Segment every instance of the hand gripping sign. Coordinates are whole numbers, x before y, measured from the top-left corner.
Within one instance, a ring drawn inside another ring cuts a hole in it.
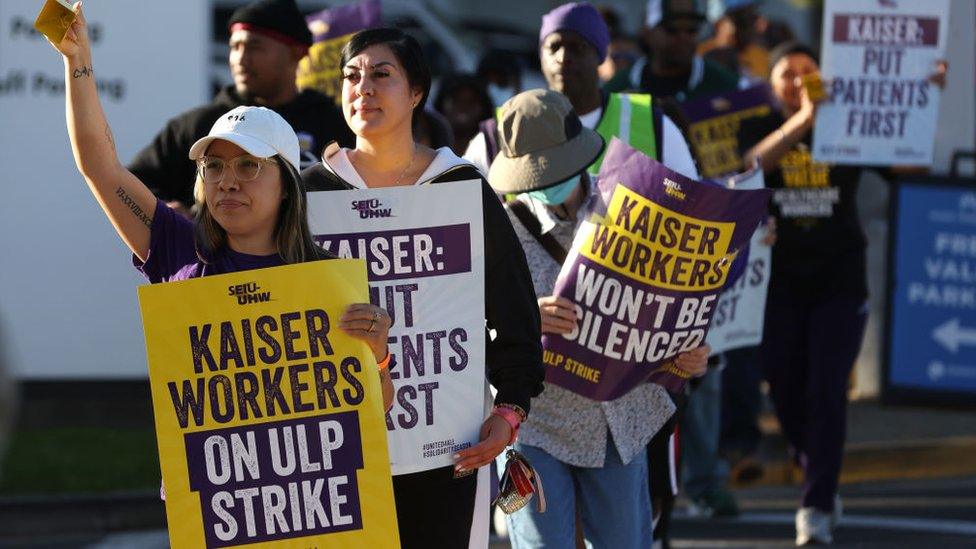
[[[548,367],[546,380],[596,400],[615,400],[640,383],[651,380],[673,391],[680,389],[687,376],[673,364],[678,354],[703,345],[719,294],[726,286],[734,259],[745,247],[766,210],[768,190],[734,191],[684,178],[615,138],[610,144],[597,184],[607,208],[582,224],[555,286],[555,293],[575,303],[577,327],[567,335],[543,334],[544,361]]]
[[[161,467],[167,495],[166,508],[172,547],[225,547],[259,543],[264,547],[399,547],[377,365],[366,345],[335,329],[336,321],[348,305],[368,300],[364,262],[352,260],[329,260],[139,287]]]

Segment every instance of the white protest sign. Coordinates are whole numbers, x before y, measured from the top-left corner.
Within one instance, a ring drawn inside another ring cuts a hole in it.
[[[443,184],[309,193],[309,225],[318,243],[341,257],[365,258],[369,273],[371,302],[387,310],[393,318],[389,341],[393,360],[389,369],[396,392],[392,410],[387,415],[388,440],[393,475],[407,474],[452,465],[454,453],[476,443],[485,414],[485,368],[484,251],[481,183],[477,180]]]
[[[19,380],[143,378],[148,375],[135,287],[146,280],[132,268],[130,252],[121,241],[75,166],[65,124],[64,67],[61,56],[32,25],[43,4],[42,0],[3,0],[0,6],[0,148],[3,152],[3,199],[0,203],[0,247],[5,261],[0,273],[0,358]],[[128,0],[99,0],[84,3],[92,48],[95,81],[123,163],[128,163],[173,116],[208,100],[210,50],[210,5],[206,2],[132,2]]]
[[[736,282],[722,293],[718,301],[706,339],[715,354],[739,348],[759,345],[762,340],[766,300],[771,270],[771,247],[762,242],[767,230],[766,225],[761,225],[751,237],[747,264],[743,273]],[[734,189],[747,190],[764,188],[763,172],[757,169],[742,175],[734,184]]]
[[[828,97],[818,109],[813,139],[813,156],[816,161],[860,165],[930,165],[932,161],[941,90],[928,80],[940,59],[944,59],[947,39],[949,0],[929,0],[922,2],[867,0],[827,0],[824,9],[821,67]]]

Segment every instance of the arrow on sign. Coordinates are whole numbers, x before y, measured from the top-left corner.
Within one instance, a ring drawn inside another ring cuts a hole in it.
[[[962,327],[958,318],[954,318],[933,329],[932,337],[939,343],[952,353],[957,353],[960,345],[971,345],[976,346],[976,329]]]

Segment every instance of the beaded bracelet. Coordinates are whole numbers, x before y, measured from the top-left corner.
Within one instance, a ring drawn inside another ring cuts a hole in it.
[[[524,409],[517,405],[506,403],[499,403],[494,406],[497,407],[502,407],[510,409],[516,413],[519,417],[521,422],[525,422],[527,418],[527,414]]]

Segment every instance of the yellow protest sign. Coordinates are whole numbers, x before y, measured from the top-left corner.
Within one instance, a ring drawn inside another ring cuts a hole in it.
[[[613,271],[643,283],[670,290],[687,292],[713,290],[723,287],[737,251],[731,251],[731,240],[736,224],[731,222],[709,221],[681,214],[644,197],[623,185],[616,185],[605,216],[587,233],[580,251],[581,255]],[[684,200],[684,193],[667,185],[670,180],[664,179],[665,194]]]
[[[344,46],[355,33],[345,35],[313,43],[307,55],[299,63],[296,80],[299,89],[315,89],[333,98],[337,104],[341,104],[342,71],[340,66],[341,52]]]
[[[333,98],[337,104],[341,104],[342,75],[341,54],[344,47],[357,32],[367,29],[381,26],[381,5],[379,0],[360,0],[360,1],[332,7],[309,15],[305,18],[313,37],[313,42],[306,56],[300,61],[297,71],[297,86],[301,89],[315,89]]]
[[[335,326],[348,304],[368,302],[365,263],[357,260],[329,260],[139,287],[162,475],[165,485],[170,541],[173,547],[232,547],[260,542],[262,547],[399,547],[381,394],[375,360],[365,344],[346,335]]]

